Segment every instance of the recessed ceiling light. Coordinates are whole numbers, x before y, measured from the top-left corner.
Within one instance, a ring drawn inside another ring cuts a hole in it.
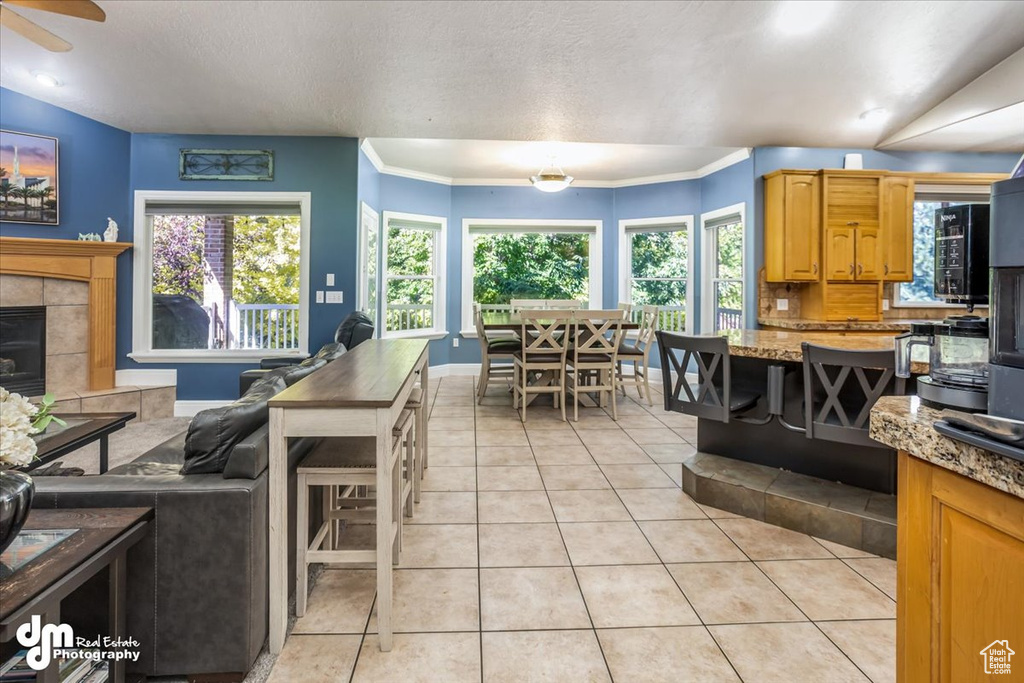
[[[824,24],[833,11],[836,3],[831,0],[787,0],[780,4],[776,17],[776,27],[782,32],[789,35],[797,35],[804,34],[814,31]]]
[[[41,72],[34,72],[34,77],[37,82],[47,87],[58,87],[61,85],[61,81],[54,76]]]
[[[888,111],[884,108],[873,108],[862,113],[859,117],[860,121],[869,125],[878,124],[883,122],[888,119],[889,115]]]

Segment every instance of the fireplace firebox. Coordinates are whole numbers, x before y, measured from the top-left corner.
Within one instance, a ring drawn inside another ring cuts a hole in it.
[[[0,307],[0,385],[9,391],[28,396],[42,395],[45,391],[46,339],[46,307]]]

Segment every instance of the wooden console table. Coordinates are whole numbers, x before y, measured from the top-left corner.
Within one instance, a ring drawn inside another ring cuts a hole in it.
[[[0,582],[0,641],[5,642],[14,638],[18,627],[37,616],[43,624],[61,624],[61,601],[106,567],[109,571],[109,636],[119,640],[132,636],[126,632],[126,556],[128,549],[144,537],[154,514],[152,508],[90,508],[86,509],[32,509],[21,533],[42,530],[73,530],[72,534],[51,548],[46,550]],[[52,659],[49,666],[37,674],[38,683],[55,683],[59,680],[57,659]],[[119,683],[125,681],[125,662],[120,660],[109,663],[109,680]],[[93,638],[95,634],[76,634]]]
[[[428,345],[426,340],[391,339],[367,341],[270,399],[269,507],[270,511],[269,626],[269,646],[271,653],[280,654],[285,641],[288,617],[288,596],[292,589],[288,581],[288,437],[340,437],[371,436],[377,439],[377,549],[377,617],[381,651],[392,649],[392,513],[390,456],[393,428],[414,387],[418,374],[423,387],[425,400],[428,384]]]

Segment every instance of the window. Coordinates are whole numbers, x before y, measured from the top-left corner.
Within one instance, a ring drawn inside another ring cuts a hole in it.
[[[913,210],[913,282],[898,283],[894,289],[893,306],[914,307],[955,307],[955,304],[949,304],[933,295],[934,277],[934,218],[936,210],[971,203],[987,203],[990,191],[989,186],[939,187],[930,187],[926,185],[918,185]]]
[[[385,267],[383,285],[383,315],[385,322],[384,337],[446,335],[444,314],[445,308],[445,288],[444,284],[446,239],[446,218],[384,211],[384,245]]]
[[[377,318],[378,298],[379,238],[380,234],[379,221],[379,214],[366,204],[362,202],[360,218],[359,257],[358,303],[359,309],[375,322]]]
[[[463,316],[462,327],[464,336],[474,336],[472,317],[474,303],[493,310],[506,309],[512,299],[573,299],[583,301],[585,306],[592,307],[602,305],[600,221],[490,220],[466,219],[463,223]]]
[[[702,215],[702,224],[704,231],[704,257],[703,261],[704,283],[702,295],[702,332],[713,333],[725,329],[738,329],[743,327],[744,271],[744,219],[745,205],[740,204]]]
[[[271,352],[282,355],[307,353],[309,193],[136,192],[135,220],[133,350],[131,357],[141,361],[164,362],[229,361],[250,362]]]
[[[693,221],[692,216],[671,217],[620,221],[620,268],[621,280],[619,300],[634,304],[634,318],[638,317],[641,305],[654,305],[659,307],[659,329],[684,333],[691,329],[691,322],[687,313],[691,306],[690,227]]]

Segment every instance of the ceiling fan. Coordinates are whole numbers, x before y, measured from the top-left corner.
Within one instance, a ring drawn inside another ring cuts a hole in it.
[[[106,20],[105,12],[91,0],[1,0],[0,5],[0,25],[12,30],[29,40],[52,52],[68,52],[74,47],[66,41],[12,10],[9,6],[17,6],[101,22]]]

